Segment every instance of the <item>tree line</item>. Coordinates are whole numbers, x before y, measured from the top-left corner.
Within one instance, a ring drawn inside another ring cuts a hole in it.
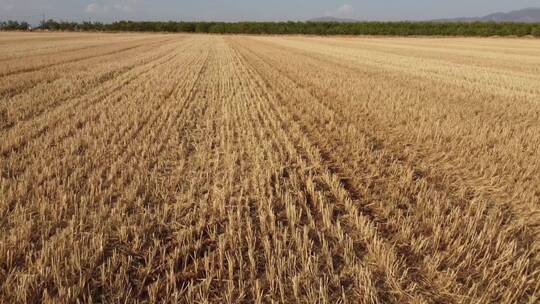
[[[0,30],[26,30],[30,29],[30,25],[29,23],[24,21],[22,22],[11,20],[7,20],[9,21],[4,21],[0,22]]]
[[[121,21],[109,23],[93,22],[76,22],[47,20],[42,22],[37,29],[61,31],[111,31],[144,32],[170,32],[232,34],[293,34],[316,35],[361,35],[424,36],[526,36],[530,35],[540,37],[540,23],[494,22],[361,22],[349,23],[327,22],[180,22],[170,21],[166,22],[140,21]],[[28,23],[24,22],[9,21],[0,23],[0,29],[11,30],[28,28]]]

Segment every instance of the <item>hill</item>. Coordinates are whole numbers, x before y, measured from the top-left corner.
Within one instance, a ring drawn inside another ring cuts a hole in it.
[[[354,19],[340,18],[328,16],[324,16],[326,17],[321,17],[310,19],[309,18],[308,22],[328,22],[347,23],[352,23],[359,22],[359,21]]]
[[[480,17],[462,17],[447,19],[438,19],[433,21],[447,22],[449,21],[462,22],[474,22],[478,21],[491,22],[522,22],[533,23],[540,22],[540,8],[524,8],[526,9],[517,10],[509,12],[499,12]]]

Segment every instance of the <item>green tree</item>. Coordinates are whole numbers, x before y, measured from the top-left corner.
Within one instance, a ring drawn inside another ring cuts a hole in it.
[[[540,25],[536,25],[536,26],[532,28],[531,33],[534,37],[540,37]]]

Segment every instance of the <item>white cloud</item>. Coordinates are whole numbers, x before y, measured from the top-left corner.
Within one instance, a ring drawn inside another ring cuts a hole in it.
[[[112,7],[115,9],[119,11],[126,12],[132,12],[133,10],[133,9],[130,5],[120,4],[116,4]]]
[[[91,14],[105,14],[109,12],[110,11],[110,7],[108,5],[104,5],[97,3],[92,3],[88,5],[87,5],[85,9],[85,12]]]
[[[353,16],[355,11],[352,5],[348,4],[344,4],[333,10],[327,11],[324,13],[329,16],[340,17],[349,17]]]
[[[350,16],[354,14],[354,9],[351,5],[347,4],[345,4],[337,8],[337,13],[341,15],[348,16]]]
[[[142,2],[139,0],[115,0],[117,1],[112,1],[108,4],[101,2],[94,2],[90,4],[85,7],[85,12],[89,14],[104,15],[111,14],[115,12],[126,13],[130,13],[136,11],[138,6]]]

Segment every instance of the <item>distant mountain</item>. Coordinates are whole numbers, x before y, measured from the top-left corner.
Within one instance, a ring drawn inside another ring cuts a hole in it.
[[[478,21],[485,22],[517,22],[536,23],[540,23],[540,7],[536,8],[527,8],[519,10],[508,12],[500,12],[478,17],[462,17],[454,18],[436,19],[430,21],[439,22],[474,22]],[[348,23],[361,22],[358,20],[352,19],[340,18],[329,16],[315,18],[307,20],[309,22],[329,22]]]
[[[464,17],[445,19],[438,19],[432,21],[446,22],[448,21],[453,22],[453,21],[457,22],[461,21],[470,22],[480,21],[489,22],[529,22],[531,23],[540,22],[540,8],[525,8],[527,9],[518,10],[505,13],[501,12],[496,13],[487,15],[482,17]]]
[[[350,23],[359,22],[358,20],[352,19],[340,18],[328,16],[324,16],[326,17],[322,17],[310,19],[309,18],[308,22],[329,22],[346,23]]]

